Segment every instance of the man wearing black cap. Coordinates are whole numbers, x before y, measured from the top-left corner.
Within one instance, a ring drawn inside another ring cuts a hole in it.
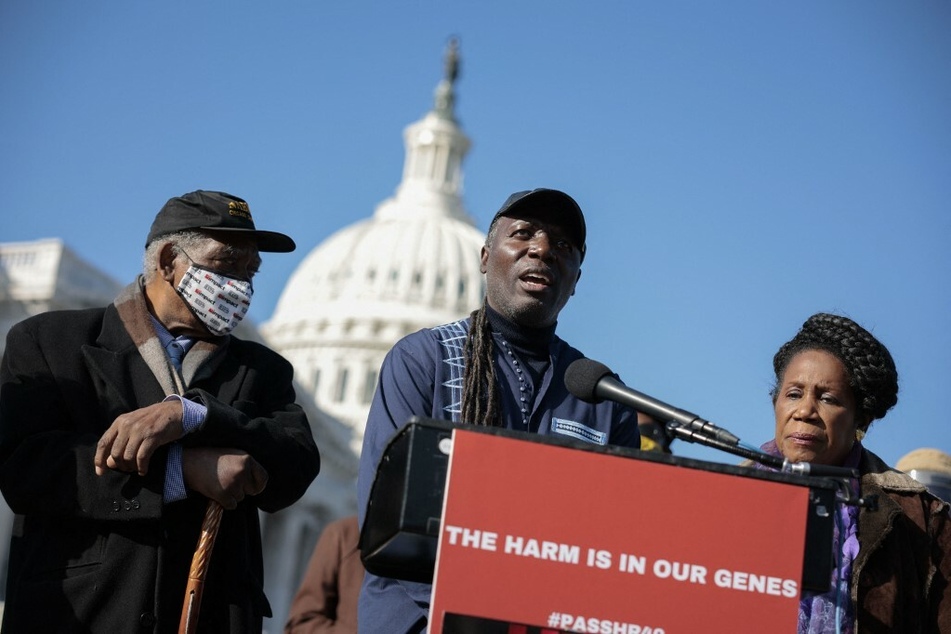
[[[575,290],[586,249],[586,227],[581,209],[569,195],[553,189],[538,189],[512,194],[493,218],[481,256],[481,269],[486,277],[486,296],[482,307],[466,319],[412,334],[399,341],[386,357],[368,418],[358,479],[358,506],[362,523],[376,469],[387,443],[412,415],[567,437],[594,443],[640,447],[636,412],[612,402],[589,404],[571,395],[564,386],[564,372],[570,363],[584,355],[554,334],[558,315]],[[423,632],[428,625],[429,585],[380,577],[367,573],[361,593],[358,619],[361,633]]]
[[[267,347],[229,335],[248,309],[261,251],[290,252],[296,244],[286,235],[256,229],[246,201],[222,192],[198,191],[170,199],[157,215],[146,240],[144,274],[122,292],[112,305],[99,309],[44,313],[11,328],[0,372],[0,487],[16,517],[11,546],[3,631],[168,632],[178,628],[191,563],[209,499],[225,507],[201,594],[199,632],[259,632],[270,609],[262,587],[262,556],[258,510],[274,512],[296,501],[319,472],[319,457],[306,416],[295,402],[291,364]]]

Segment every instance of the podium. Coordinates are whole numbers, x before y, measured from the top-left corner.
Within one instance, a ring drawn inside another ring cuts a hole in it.
[[[410,421],[390,442],[377,469],[361,535],[361,552],[366,570],[379,576],[433,583],[429,632],[509,632],[509,624],[582,632],[706,632],[795,631],[800,593],[828,590],[832,560],[832,540],[836,484],[829,481],[532,434],[417,418]]]

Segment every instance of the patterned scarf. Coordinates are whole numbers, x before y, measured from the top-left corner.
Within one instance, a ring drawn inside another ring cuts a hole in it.
[[[826,593],[815,593],[804,591],[800,603],[798,629],[798,634],[852,634],[854,623],[854,606],[851,600],[850,585],[853,562],[859,551],[857,532],[858,522],[858,506],[837,503],[833,534],[833,552],[836,558],[829,589]],[[863,449],[860,441],[856,441],[842,466],[857,469]],[[773,439],[760,447],[764,452],[777,457],[783,457]],[[850,484],[854,494],[858,496],[858,482],[853,480]],[[769,469],[765,466],[755,465],[759,468]],[[837,626],[837,613],[839,621]]]

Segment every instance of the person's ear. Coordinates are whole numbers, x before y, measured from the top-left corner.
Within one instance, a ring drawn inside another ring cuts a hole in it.
[[[856,440],[862,441],[867,432],[869,427],[873,421],[870,416],[864,415],[857,415],[856,436]]]
[[[163,279],[172,283],[174,279],[176,256],[173,244],[169,242],[163,245],[159,252],[157,265],[157,269]]]
[[[574,283],[572,287],[571,297],[575,294],[577,284],[580,279],[581,275],[581,269],[579,269]]]
[[[480,252],[480,272],[484,275],[487,271],[487,264],[489,252],[487,246],[483,245]]]

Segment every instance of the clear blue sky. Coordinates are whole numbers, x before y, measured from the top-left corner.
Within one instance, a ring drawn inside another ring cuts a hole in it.
[[[891,463],[911,449],[928,445],[951,451],[947,401],[951,364],[951,5],[946,0],[806,0],[798,2],[481,2],[141,1],[66,2],[11,0],[0,4],[0,241],[61,237],[78,254],[125,283],[137,274],[147,225],[166,198],[199,188],[228,190],[249,200],[259,226],[290,232],[300,244],[297,253],[267,256],[250,316],[259,323],[269,318],[285,281],[308,252],[337,230],[369,215],[399,184],[403,158],[402,129],[430,109],[448,37],[460,37],[462,60],[456,113],[475,144],[465,163],[466,205],[482,230],[509,192],[539,186],[562,188],[580,201],[589,223],[589,254],[577,292],[558,325],[561,336],[618,372],[628,385],[723,425],[751,444],[771,438],[774,419],[768,397],[772,354],[814,311],[844,312],[872,330],[893,352],[902,378],[899,405],[871,429],[867,444]],[[678,454],[732,462],[731,456],[677,441]]]

